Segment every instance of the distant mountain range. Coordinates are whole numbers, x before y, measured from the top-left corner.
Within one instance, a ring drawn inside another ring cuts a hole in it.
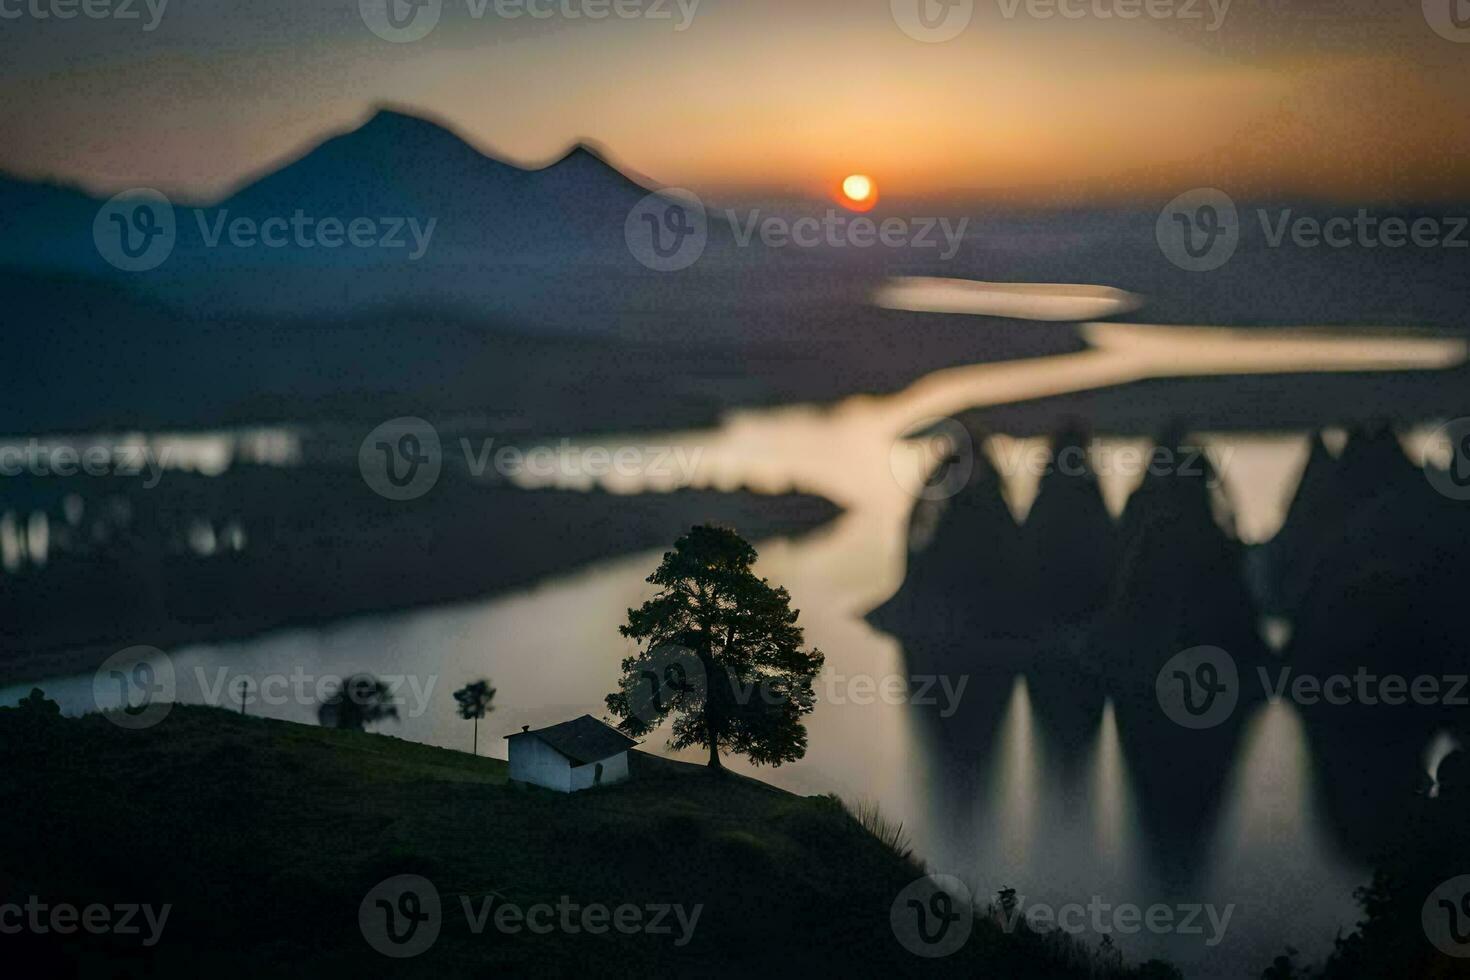
[[[645,202],[655,185],[620,173],[595,148],[579,144],[554,163],[530,170],[492,158],[435,121],[384,109],[350,132],[334,135],[217,201],[115,204],[75,189],[0,176],[0,288],[6,357],[0,360],[0,416],[9,434],[124,426],[193,428],[252,422],[472,411],[540,432],[707,424],[725,408],[892,390],[942,366],[1074,350],[1081,345],[1070,326],[875,309],[870,296],[888,275],[938,275],[996,281],[1097,283],[1139,292],[1150,322],[1269,324],[1352,323],[1465,327],[1462,256],[1447,249],[1331,252],[1253,247],[1245,241],[1229,266],[1204,276],[1171,266],[1154,241],[1155,212],[1144,208],[975,215],[952,259],[933,248],[768,244],[750,230],[770,209],[710,207],[702,235],[662,197]],[[917,226],[931,217],[877,212]],[[824,215],[834,205],[814,201],[806,213]]]

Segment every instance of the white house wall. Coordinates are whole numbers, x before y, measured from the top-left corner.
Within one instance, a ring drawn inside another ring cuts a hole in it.
[[[627,751],[623,751],[600,761],[570,768],[571,792],[589,788],[596,784],[596,766],[600,763],[603,767],[601,784],[606,785],[627,779],[629,774]]]
[[[572,792],[572,768],[569,760],[533,735],[512,736],[509,743],[509,779],[530,783],[562,792]]]

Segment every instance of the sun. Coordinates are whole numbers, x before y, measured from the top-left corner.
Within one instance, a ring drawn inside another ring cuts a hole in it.
[[[851,210],[866,211],[873,207],[877,200],[877,187],[871,177],[863,174],[850,174],[841,181],[840,194],[842,203]]]

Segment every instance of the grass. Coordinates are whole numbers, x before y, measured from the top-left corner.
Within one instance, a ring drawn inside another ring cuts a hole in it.
[[[911,839],[905,831],[901,822],[894,823],[883,816],[876,802],[863,802],[846,809],[855,821],[881,843],[901,861],[909,862],[914,860],[914,856]]]
[[[361,976],[381,971],[410,976],[594,973],[598,976],[823,972],[1085,977],[1097,975],[1076,947],[1058,951],[1024,936],[1006,936],[983,916],[963,950],[943,960],[917,959],[896,942],[888,920],[894,897],[921,872],[901,831],[868,807],[851,813],[834,797],[798,798],[757,781],[639,755],[632,781],[568,796],[508,783],[505,763],[377,735],[335,731],[178,705],[155,728],[127,732],[98,715],[31,723],[0,712],[0,808],[7,828],[0,842],[0,902],[36,894],[48,902],[173,904],[162,940],[150,950],[124,937],[4,937],[6,950],[23,943],[49,962],[43,975],[189,975]],[[671,935],[473,932],[459,903],[493,894],[521,906],[559,903],[703,906],[692,940],[680,947]],[[427,876],[443,898],[443,929],[432,949],[412,959],[388,960],[368,946],[358,925],[358,907],[375,884],[400,873]]]

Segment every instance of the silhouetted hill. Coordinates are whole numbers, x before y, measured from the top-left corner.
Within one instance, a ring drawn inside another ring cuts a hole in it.
[[[897,896],[925,871],[866,830],[834,796],[797,797],[752,779],[708,773],[632,752],[630,781],[570,795],[508,784],[506,763],[387,736],[312,727],[178,704],[154,727],[128,732],[99,716],[30,719],[15,711],[0,712],[0,801],[10,828],[0,844],[7,894],[40,895],[49,903],[121,900],[171,908],[152,946],[140,915],[138,933],[27,931],[6,946],[12,961],[41,976],[95,975],[106,956],[106,976],[232,976],[258,973],[261,955],[283,976],[368,976],[390,967],[395,976],[527,975],[700,976],[912,974],[917,963],[938,962],[944,974],[1054,978],[1180,976],[1157,962],[1144,970],[1102,964],[1079,940],[1022,927],[1009,934],[981,909],[963,946],[942,961],[922,961],[896,940],[889,914]],[[417,956],[389,960],[369,945],[373,890],[388,878],[408,874],[426,878],[441,901],[433,939]],[[155,859],[118,853],[117,840],[166,842]],[[644,929],[609,928],[610,909],[638,909]],[[507,930],[504,905],[526,910],[545,904],[552,914],[533,913]],[[601,927],[577,928],[592,908],[602,908]],[[57,847],[56,827],[66,826],[66,847]]]

